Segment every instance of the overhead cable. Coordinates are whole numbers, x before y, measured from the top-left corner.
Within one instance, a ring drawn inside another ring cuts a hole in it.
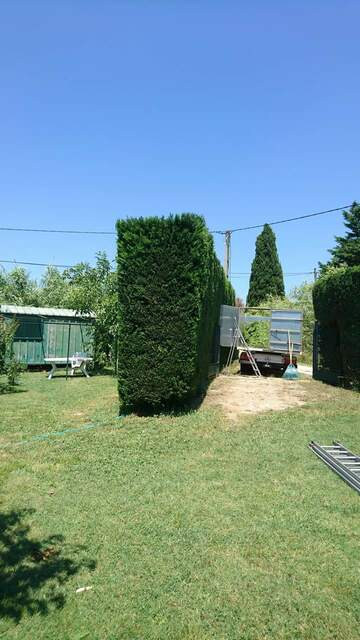
[[[21,232],[41,233],[62,234],[72,234],[77,235],[81,234],[90,235],[116,235],[115,231],[78,230],[60,229],[23,228],[11,227],[0,227],[0,231]],[[322,211],[289,218],[267,222],[271,226],[285,223],[310,218],[338,211],[349,209],[352,205],[344,206]],[[253,229],[262,228],[266,222],[263,223],[244,227],[224,230],[213,230],[209,233],[218,234],[224,234],[228,232],[232,233],[236,232],[249,230]]]
[[[352,205],[348,205],[327,210],[303,215],[275,221],[254,225],[238,228],[233,229],[229,229],[225,231],[219,230],[211,231],[211,233],[221,234],[230,233],[249,230],[253,229],[262,228],[264,224],[268,224],[272,226],[285,223],[304,219],[322,215],[333,212],[343,210],[349,209]]]
[[[77,265],[71,265],[57,264],[36,262],[19,261],[14,259],[12,260],[0,260],[0,264],[11,264],[15,266],[19,265],[34,266],[44,267],[67,268],[73,268]],[[313,274],[313,271],[309,271],[305,272],[295,272],[285,273],[282,275],[287,276],[306,275]],[[231,277],[242,277],[249,276],[251,272],[234,272]]]

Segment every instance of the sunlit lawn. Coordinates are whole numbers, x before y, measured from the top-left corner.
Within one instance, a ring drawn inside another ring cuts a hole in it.
[[[360,609],[359,496],[331,472],[306,448],[310,439],[328,442],[335,438],[360,452],[360,396],[329,387],[327,400],[300,409],[243,418],[236,423],[226,422],[220,413],[203,409],[179,417],[119,418],[115,379],[110,376],[47,381],[43,373],[24,374],[18,393],[0,396],[1,525],[0,550],[0,636],[9,639],[147,639],[156,640],[255,639],[350,639],[359,637]],[[319,383],[309,383],[311,395],[316,394]],[[66,432],[91,423],[95,428]],[[76,588],[92,586],[91,590],[76,594]],[[40,434],[51,434],[42,440],[30,440]]]

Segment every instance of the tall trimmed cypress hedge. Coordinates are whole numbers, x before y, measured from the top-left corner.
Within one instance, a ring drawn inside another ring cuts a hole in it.
[[[208,231],[202,218],[193,214],[184,214],[163,218],[156,217],[122,220],[117,223],[118,241],[119,344],[118,349],[118,368],[119,394],[124,407],[131,409],[150,409],[155,410],[182,403],[199,393],[207,384],[209,365],[213,360],[214,341],[219,319],[220,304],[234,304],[234,291],[226,279],[222,268],[215,254],[212,237]]]
[[[342,268],[321,277],[314,285],[313,294],[315,317],[319,324],[319,335],[320,377],[322,377],[322,372],[332,374],[333,379],[340,377],[349,382],[360,381],[360,266]]]

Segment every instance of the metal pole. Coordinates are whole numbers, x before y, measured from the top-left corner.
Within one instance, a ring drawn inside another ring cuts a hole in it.
[[[66,380],[68,380],[68,369],[69,361],[70,343],[71,324],[70,320],[69,322],[68,329],[68,339],[67,350],[67,354],[66,373]]]
[[[225,274],[228,279],[229,276],[230,269],[231,251],[231,231],[225,231],[225,251],[224,264],[224,268]]]
[[[315,267],[313,271],[314,277],[314,278],[315,283],[318,277],[317,268]]]

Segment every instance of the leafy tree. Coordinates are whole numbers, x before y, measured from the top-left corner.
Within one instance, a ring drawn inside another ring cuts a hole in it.
[[[287,297],[278,297],[270,296],[263,301],[264,307],[276,309],[297,309],[303,311],[303,335],[302,340],[303,350],[303,360],[311,362],[312,358],[312,350],[314,323],[314,311],[312,297],[313,283],[304,282],[299,286],[292,289]],[[255,322],[246,326],[244,330],[245,337],[249,345],[253,347],[262,347],[267,348],[269,345],[269,324],[262,322]],[[264,312],[265,316],[271,314]]]
[[[248,345],[255,348],[269,348],[269,323],[260,321],[254,321],[244,326],[243,330],[243,334]],[[256,315],[268,315],[264,313],[260,313]]]
[[[40,297],[41,305],[51,307],[66,307],[65,303],[67,295],[68,285],[63,275],[56,267],[48,266],[46,271],[41,281]]]
[[[21,305],[39,305],[40,297],[39,289],[35,281],[32,281],[27,271],[21,267],[17,266],[8,273],[2,272],[0,279],[0,302]]]
[[[0,266],[0,301],[4,300],[3,299],[6,283],[6,273],[3,267]]]
[[[63,275],[66,285],[66,290],[64,300],[64,306],[75,309],[80,312],[85,313],[94,312],[97,317],[94,330],[95,360],[97,365],[104,366],[110,362],[116,364],[117,309],[117,290],[116,275],[109,260],[104,252],[99,252],[96,256],[96,264],[93,268],[87,263],[81,263],[64,271]]]
[[[259,306],[264,300],[270,296],[284,297],[285,293],[282,268],[280,263],[276,246],[276,237],[273,231],[269,225],[265,224],[263,230],[257,238],[255,257],[252,264],[248,296],[247,297],[247,306]]]
[[[98,290],[96,273],[96,269],[92,268],[87,262],[82,262],[72,267],[67,269],[63,272],[63,276],[66,286],[64,301],[65,306],[76,310],[82,313],[87,313],[94,311],[94,307],[98,298]]]
[[[56,268],[49,265],[41,281],[40,287],[32,280],[24,269],[17,267],[8,273],[0,270],[0,301],[22,305],[27,305],[71,308],[82,313],[95,312],[97,319],[94,330],[94,358],[97,365],[103,366],[111,362],[115,365],[116,351],[117,319],[117,295],[116,274],[105,253],[99,252],[96,257],[96,264],[94,268],[85,262],[80,263],[61,272]]]
[[[94,330],[94,357],[96,365],[105,366],[111,362],[115,365],[116,353],[117,301],[116,275],[109,260],[104,252],[99,252],[96,256],[96,264],[93,268],[86,262],[82,262],[61,272],[53,267],[49,267],[42,280],[41,293],[41,303],[45,306],[61,307],[74,309],[82,313],[94,312],[97,318]]]
[[[360,205],[356,202],[354,202],[349,211],[343,211],[344,222],[345,226],[348,230],[345,236],[335,236],[336,244],[335,248],[330,250],[332,258],[327,265],[320,265],[323,273],[328,271],[329,267],[336,267],[347,266],[351,267],[360,265]]]

